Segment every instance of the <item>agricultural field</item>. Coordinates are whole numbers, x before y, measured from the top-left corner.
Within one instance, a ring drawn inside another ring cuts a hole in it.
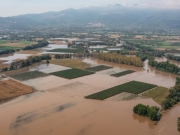
[[[142,46],[151,47],[149,48],[158,49],[158,51],[161,47],[161,50],[170,49],[180,49],[180,41],[178,42],[170,42],[169,40],[155,39],[145,39],[147,40],[143,39],[127,39],[124,41],[127,41],[131,43],[138,44]]]
[[[27,72],[20,74],[12,75],[11,77],[20,81],[24,81],[37,78],[41,77],[45,77],[49,75],[50,74],[46,74],[38,71],[30,71],[32,72]]]
[[[93,72],[86,71],[84,70],[77,69],[73,68],[75,69],[71,69],[57,72],[51,73],[53,75],[64,78],[68,79],[72,79],[81,77],[93,74]]]
[[[125,70],[127,71],[123,71],[119,73],[113,74],[110,76],[119,77],[129,74],[136,72],[132,70]]]
[[[52,50],[47,51],[50,52],[56,52],[69,53],[78,53],[83,51],[79,49],[54,49]]]
[[[127,83],[111,88],[110,88],[106,90],[90,95],[85,97],[85,98],[90,99],[104,100],[104,99],[114,96],[123,92],[126,92],[134,94],[138,94],[153,88],[157,86],[155,85],[149,84],[141,82],[133,81]]]
[[[28,94],[33,92],[34,91],[33,88],[30,87],[20,83],[13,80],[7,80],[3,81],[0,81],[0,102],[7,100],[11,98],[12,98],[22,95]]]
[[[92,67],[85,69],[88,71],[96,72],[104,70],[111,69],[112,67],[107,66],[103,65],[99,65],[101,66]]]
[[[37,42],[27,41],[12,41],[4,40],[0,40],[0,50],[15,49],[21,49],[26,46],[34,44],[38,43]]]
[[[81,61],[83,60],[77,59],[54,59],[49,61],[51,62],[49,63],[53,64],[63,66],[74,68],[81,69],[85,69],[90,67],[90,64],[88,64],[84,62]]]
[[[161,104],[163,100],[164,101],[166,98],[166,97],[169,93],[169,92],[168,88],[158,86],[158,87],[155,88],[147,92],[142,94],[143,96],[151,98],[159,104]]]

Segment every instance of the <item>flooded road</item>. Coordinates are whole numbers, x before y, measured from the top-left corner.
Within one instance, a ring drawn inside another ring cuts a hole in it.
[[[156,102],[151,99],[139,99],[127,101],[107,100],[101,101],[85,99],[84,96],[118,85],[134,80],[155,84],[162,86],[169,87],[167,88],[174,86],[176,76],[166,73],[160,72],[148,66],[147,61],[144,64],[144,69],[130,66],[106,62],[98,60],[86,59],[82,62],[86,62],[92,65],[104,65],[113,66],[115,71],[121,71],[131,69],[137,72],[118,78],[112,77],[108,74],[110,71],[97,72],[95,74],[70,80],[52,76],[44,77],[23,82],[40,90],[31,94],[22,96],[0,105],[0,133],[3,135],[56,135],[117,135],[121,134],[124,135],[178,135],[177,126],[177,118],[180,117],[180,104],[178,104],[171,109],[165,112],[160,122],[156,125],[151,121],[148,118],[139,116],[133,113],[133,107],[139,103],[142,103],[146,105],[150,105],[159,106]],[[150,68],[149,72],[146,71]]]

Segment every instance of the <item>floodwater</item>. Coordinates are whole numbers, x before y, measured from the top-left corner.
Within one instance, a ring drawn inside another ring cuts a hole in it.
[[[113,66],[117,70],[131,69],[137,72],[118,78],[109,76],[103,72],[98,72],[92,75],[70,80],[52,76],[44,77],[37,79],[29,80],[23,83],[31,85],[41,91],[22,96],[0,105],[0,130],[2,135],[58,135],[117,135],[121,134],[124,135],[178,135],[177,126],[177,119],[180,115],[180,104],[178,104],[171,109],[163,113],[163,116],[160,122],[156,125],[147,118],[136,115],[132,112],[133,107],[139,103],[142,103],[146,105],[154,105],[159,106],[156,102],[151,99],[139,99],[127,101],[107,100],[101,101],[85,99],[84,96],[127,82],[134,80],[155,84],[162,85],[166,87],[172,87],[175,83],[175,75],[160,72],[148,67],[147,60],[144,64],[144,69],[142,68],[135,67],[96,60],[90,59],[85,59],[83,62],[91,63],[93,65],[104,65]],[[146,72],[148,68],[150,72]]]
[[[54,44],[50,44],[46,47],[45,47],[41,49],[47,50],[60,49],[65,49],[69,47],[66,45],[62,45]]]
[[[180,62],[172,60],[170,60],[164,57],[160,58],[156,57],[155,60],[158,62],[164,62],[168,61],[170,63],[177,65],[179,68],[180,66]]]
[[[107,48],[108,51],[119,50],[123,50],[120,48]]]
[[[125,80],[132,81],[132,80],[144,82],[153,84],[169,88],[174,86],[176,79],[176,75],[171,74],[162,72],[148,66],[148,61],[145,61],[144,64],[144,68],[142,68],[131,66],[119,64],[107,62],[95,59],[86,59],[82,61],[85,62],[90,63],[95,65],[95,64],[111,66],[115,68],[119,68],[119,70],[133,70],[137,72],[118,78],[115,78],[118,81],[113,81],[112,83],[116,83],[117,84],[118,82],[120,83]],[[107,83],[110,82],[112,81],[107,81]],[[96,73],[96,75],[98,74],[100,73]],[[149,69],[149,71],[146,70]],[[111,78],[109,79],[112,80]],[[102,80],[105,81],[107,80]],[[115,77],[112,77],[113,78]],[[92,80],[93,82],[93,79]]]
[[[31,56],[31,54],[12,54],[14,55],[10,55],[6,57],[1,57],[0,60],[4,60],[8,62],[4,62],[3,64],[9,64],[13,62],[14,60],[21,59],[25,59],[29,56]]]
[[[71,96],[56,92],[37,92],[26,96],[22,96],[0,106],[0,115],[1,123],[0,130],[2,135],[22,135],[26,134],[33,135],[55,135],[59,134],[66,135],[102,135],[119,135],[117,134],[129,135],[178,135],[176,124],[176,119],[179,114],[179,105],[175,106],[172,110],[166,112],[163,116],[160,122],[156,125],[148,119],[137,115],[133,113],[132,109],[136,104],[141,103],[149,105],[157,105],[153,100],[149,99],[116,102],[88,100],[77,96]]]

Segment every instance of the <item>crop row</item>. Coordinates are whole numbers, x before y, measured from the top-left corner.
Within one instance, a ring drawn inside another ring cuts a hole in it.
[[[113,68],[108,66],[102,65],[98,66],[85,69],[88,71],[96,72],[109,69]]]
[[[136,72],[132,70],[127,70],[119,73],[113,74],[110,76],[119,77],[129,74]]]
[[[127,92],[135,94],[138,94],[153,88],[157,86],[155,85],[149,84],[141,82],[133,81],[127,83],[111,88],[110,88],[106,90],[90,95],[85,97],[85,98],[90,99],[104,100],[105,99],[121,93],[123,92]]]
[[[60,71],[52,73],[51,74],[56,76],[61,77],[68,79],[72,79],[80,77],[90,75],[94,73],[92,72],[87,71],[78,69],[73,68],[75,69],[70,69],[62,71]]]

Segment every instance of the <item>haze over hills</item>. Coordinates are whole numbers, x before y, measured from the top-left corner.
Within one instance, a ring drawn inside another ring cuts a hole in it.
[[[59,12],[50,12],[39,14],[31,14],[23,15],[8,17],[0,17],[0,29],[31,29],[42,28],[46,27],[46,28],[69,27],[87,27],[89,22],[90,23],[94,24],[98,23],[101,24],[94,27],[99,27],[104,26],[108,28],[125,28],[130,29],[128,28],[137,29],[156,29],[165,30],[180,29],[180,10],[171,10],[146,8],[146,9],[141,8],[129,7],[124,7],[119,4],[115,4],[117,5],[111,5],[104,7],[90,7],[79,9],[69,9],[63,10]],[[91,25],[92,27],[95,25]]]

